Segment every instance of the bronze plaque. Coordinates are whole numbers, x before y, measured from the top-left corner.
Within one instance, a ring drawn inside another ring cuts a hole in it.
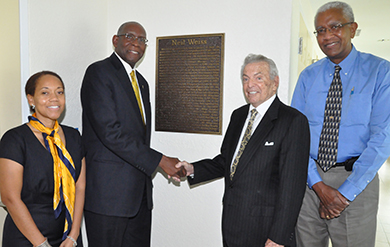
[[[156,92],[156,131],[185,132],[190,133],[221,134],[222,122],[223,69],[224,51],[224,34],[208,34],[206,35],[172,36],[168,37],[157,37]]]

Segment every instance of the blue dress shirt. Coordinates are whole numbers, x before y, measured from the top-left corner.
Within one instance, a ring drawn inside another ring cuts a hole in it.
[[[353,171],[344,183],[338,188],[339,192],[349,200],[352,201],[362,192],[375,176],[377,172],[390,154],[390,62],[370,54],[359,52],[353,46],[350,54],[339,64],[341,68],[340,75],[343,88],[342,109],[339,133],[338,153],[337,162],[343,162],[355,156],[360,156],[353,166]],[[310,188],[322,180],[318,172],[315,162],[317,158],[320,135],[323,126],[325,103],[328,91],[333,78],[335,64],[328,58],[324,58],[306,68],[300,75],[293,95],[292,106],[301,111],[308,118],[311,132],[311,145],[307,183]]]

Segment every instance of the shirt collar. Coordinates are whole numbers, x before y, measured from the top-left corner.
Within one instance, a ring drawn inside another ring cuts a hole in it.
[[[353,68],[354,61],[356,60],[358,53],[356,49],[352,43],[352,49],[351,51],[345,59],[338,64],[341,67],[341,69],[340,73],[341,73],[347,76]],[[333,77],[334,72],[334,68],[337,64],[333,63],[329,58],[327,58],[329,66],[328,67],[329,71],[329,75]]]
[[[249,113],[249,115],[252,109],[256,109],[258,112],[260,116],[264,116],[267,111],[272,103],[275,99],[276,98],[276,94],[275,94],[272,96],[267,100],[261,104],[257,107],[256,108],[252,105],[250,105]]]
[[[113,53],[116,55],[123,65],[128,75],[130,75],[130,73],[134,70],[136,73],[136,70],[134,69],[117,54],[116,52]]]

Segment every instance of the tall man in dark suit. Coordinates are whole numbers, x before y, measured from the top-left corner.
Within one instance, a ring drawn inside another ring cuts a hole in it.
[[[305,190],[309,149],[309,129],[306,117],[296,110],[282,103],[276,95],[279,82],[278,72],[275,64],[272,60],[260,55],[248,55],[241,70],[244,94],[249,103],[235,110],[232,115],[221,149],[221,153],[213,159],[206,159],[190,164],[186,162],[179,163],[177,167],[185,166],[187,172],[188,180],[191,185],[224,176],[225,184],[225,191],[223,201],[222,229],[223,237],[223,243],[225,247],[278,246],[295,246],[294,229]]]
[[[174,167],[179,160],[175,158],[169,158],[157,151],[150,148],[151,124],[151,110],[148,84],[142,75],[135,70],[135,65],[143,57],[147,42],[145,29],[138,22],[128,22],[121,25],[112,41],[116,51],[109,57],[89,66],[84,77],[81,92],[81,98],[83,109],[83,141],[86,149],[87,173],[87,183],[85,205],[85,217],[89,246],[120,247],[131,246],[142,247],[150,246],[152,195],[152,185],[151,176],[159,165],[169,176],[173,176],[180,170]]]

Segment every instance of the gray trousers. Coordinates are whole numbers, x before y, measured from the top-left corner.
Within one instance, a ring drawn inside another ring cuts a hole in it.
[[[329,220],[321,219],[319,215],[319,199],[315,192],[307,187],[296,228],[297,243],[297,247],[327,247],[330,239],[333,247],[355,247],[359,246],[370,247],[375,247],[375,241],[379,194],[379,179],[377,174],[374,179],[368,184],[365,190],[355,198],[345,210],[341,213],[340,217]],[[325,184],[338,189],[351,173],[346,171],[343,167],[336,167],[331,169],[325,173],[317,166],[319,172]]]

